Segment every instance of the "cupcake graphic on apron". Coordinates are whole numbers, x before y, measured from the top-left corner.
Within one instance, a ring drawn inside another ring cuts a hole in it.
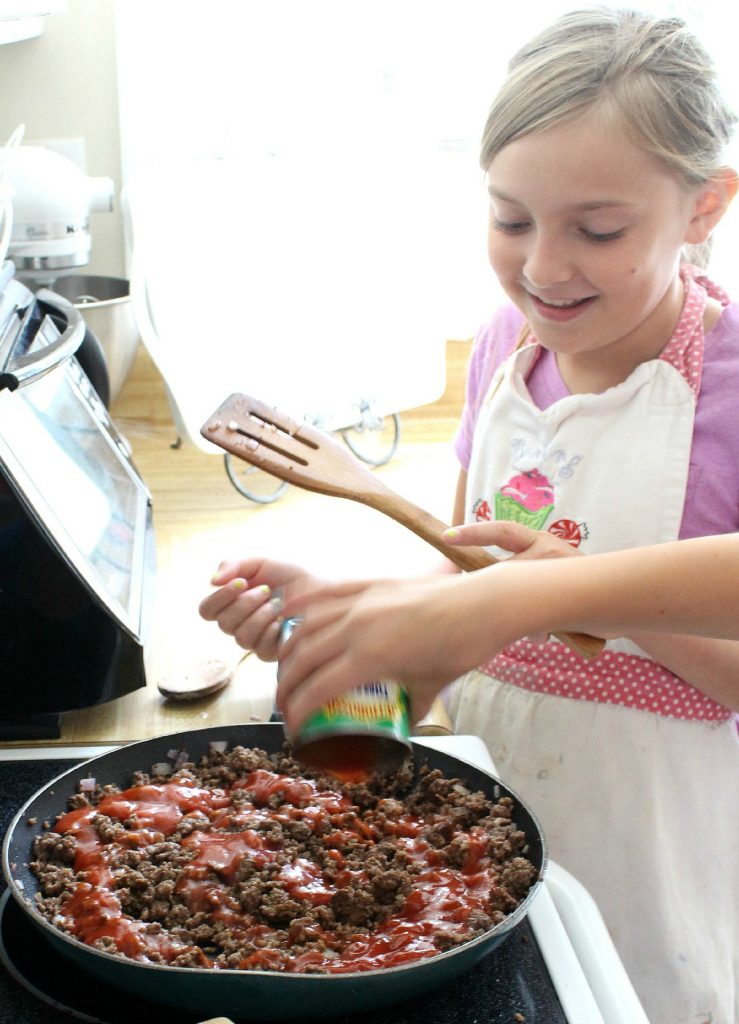
[[[495,518],[515,521],[537,530],[541,529],[554,507],[554,488],[546,476],[535,469],[514,476],[495,493]]]

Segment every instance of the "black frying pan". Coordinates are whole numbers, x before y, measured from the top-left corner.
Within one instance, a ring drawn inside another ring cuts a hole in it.
[[[468,942],[432,957],[404,965],[370,972],[330,975],[182,968],[135,962],[94,949],[55,929],[35,908],[33,899],[39,884],[28,866],[39,825],[28,826],[28,818],[53,821],[64,809],[80,778],[94,776],[100,784],[113,783],[126,789],[135,770],[149,771],[151,764],[167,760],[170,749],[185,749],[194,762],[208,752],[211,739],[226,740],[232,746],[258,747],[270,753],[280,751],[285,736],[280,724],[256,724],[190,731],[137,742],[97,757],[58,776],[28,800],[14,818],[4,839],[3,868],[11,893],[47,942],[82,970],[118,988],[174,1008],[206,1017],[224,1015],[239,1019],[283,1020],[293,1018],[322,1018],[371,1009],[416,997],[459,976],[499,944],[525,915],[542,884],[547,851],[539,825],[520,798],[490,774],[445,753],[414,744],[417,761],[441,770],[447,777],[459,777],[469,789],[483,791],[489,798],[510,795],[515,803],[514,819],[529,841],[527,855],[539,872],[539,877],[523,901],[504,921]]]

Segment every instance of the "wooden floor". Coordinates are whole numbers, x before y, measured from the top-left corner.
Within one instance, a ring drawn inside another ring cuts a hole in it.
[[[241,496],[229,481],[221,456],[205,454],[192,444],[172,447],[176,434],[163,382],[146,351],[140,346],[131,374],[110,408],[114,422],[132,445],[134,461],[152,493],[157,550],[156,605],[145,645],[148,688],[94,709],[63,715],[63,743],[87,743],[138,739],[184,729],[268,718],[272,705],[275,669],[240,651],[232,640],[198,616],[197,607],[219,562],[226,557],[264,554],[301,563],[329,576],[402,574],[423,571],[435,563],[438,555],[409,531],[371,509],[352,502],[289,488],[274,505],[258,505]],[[376,470],[389,486],[446,522],[450,517],[457,472],[451,441],[462,409],[469,342],[447,343],[447,388],[439,402],[401,414],[401,443],[391,462]],[[189,672],[197,663],[216,658],[236,668],[233,682],[218,695],[185,704],[163,700],[155,684],[168,675]]]

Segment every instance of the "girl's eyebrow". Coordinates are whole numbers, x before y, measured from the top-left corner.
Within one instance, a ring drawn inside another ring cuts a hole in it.
[[[624,200],[607,198],[590,200],[581,203],[573,204],[572,209],[578,211],[593,211],[605,208],[625,208],[634,206],[634,203]],[[491,196],[514,205],[526,206],[520,200],[503,192],[491,185],[488,185],[488,191]]]

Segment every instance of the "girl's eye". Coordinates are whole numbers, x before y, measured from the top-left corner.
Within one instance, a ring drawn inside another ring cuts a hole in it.
[[[529,222],[504,222],[494,218],[493,222],[493,226],[495,230],[511,234],[517,234],[523,231],[529,227]]]
[[[582,233],[585,237],[591,241],[599,243],[608,242],[615,240],[623,236],[624,232],[624,229],[619,229],[611,232],[603,233],[596,233],[583,228]]]

